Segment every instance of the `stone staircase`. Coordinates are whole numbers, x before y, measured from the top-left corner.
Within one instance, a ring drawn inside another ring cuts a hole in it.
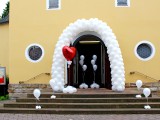
[[[144,105],[146,105],[146,98],[142,97],[143,98],[136,98],[134,97],[138,94],[134,93],[125,93],[107,92],[103,93],[103,92],[96,93],[92,93],[83,91],[84,92],[80,92],[73,94],[72,94],[55,93],[56,99],[52,99],[50,98],[52,94],[51,92],[42,93],[40,99],[41,100],[36,103],[36,99],[34,97],[31,93],[27,94],[27,98],[20,98],[16,99],[16,102],[10,103],[5,103],[3,108],[0,108],[0,113],[17,113],[36,114],[160,114],[160,98],[155,96],[153,98],[152,94],[149,98],[149,104],[151,107],[151,109],[147,110],[144,109]],[[35,109],[35,105],[40,105],[43,109]]]

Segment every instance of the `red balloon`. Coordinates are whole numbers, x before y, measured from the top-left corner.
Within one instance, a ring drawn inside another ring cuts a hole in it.
[[[76,49],[77,48],[73,47],[64,46],[62,49],[62,50],[64,57],[68,60],[66,61],[70,61],[75,57],[76,53]]]

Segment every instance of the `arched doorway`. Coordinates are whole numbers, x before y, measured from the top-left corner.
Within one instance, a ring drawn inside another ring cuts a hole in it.
[[[85,56],[84,64],[87,65],[87,69],[85,73],[84,81],[89,87],[93,82],[94,78],[93,69],[91,62],[92,58],[93,55],[97,55],[96,65],[98,66],[97,71],[96,69],[95,82],[102,88],[106,88],[111,89],[111,75],[110,62],[108,58],[108,54],[104,51],[106,51],[106,48],[103,42],[99,37],[92,35],[83,35],[76,39],[72,46],[76,47],[77,51],[76,57],[74,58],[73,63],[70,69],[69,68],[68,76],[70,81],[68,83],[73,86],[78,88],[81,83],[83,83],[83,73],[82,66],[79,64],[80,56],[83,55]]]

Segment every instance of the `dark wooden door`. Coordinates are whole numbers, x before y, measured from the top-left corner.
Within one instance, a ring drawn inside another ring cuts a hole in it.
[[[80,84],[83,83],[83,71],[81,65],[79,64],[80,56],[80,55],[84,55],[85,56],[84,63],[85,64],[87,65],[87,69],[85,73],[85,80],[84,78],[85,83],[89,86],[93,83],[94,77],[93,72],[93,68],[91,63],[92,57],[94,54],[97,55],[96,65],[98,66],[96,73],[95,79],[96,83],[100,85],[100,87],[111,89],[111,84],[110,63],[108,57],[108,56],[106,53],[106,49],[104,45],[100,40],[100,39],[92,35],[86,35],[88,36],[83,36],[79,38],[75,44],[72,45],[75,47],[76,47],[77,51],[76,57],[75,57],[71,66],[69,70],[68,68],[68,77],[69,81],[68,84],[77,87],[79,87]],[[86,42],[87,41],[89,42]]]

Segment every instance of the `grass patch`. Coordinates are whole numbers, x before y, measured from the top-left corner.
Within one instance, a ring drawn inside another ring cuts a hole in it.
[[[0,96],[0,101],[7,100],[9,99],[9,95],[4,95],[6,96]]]

